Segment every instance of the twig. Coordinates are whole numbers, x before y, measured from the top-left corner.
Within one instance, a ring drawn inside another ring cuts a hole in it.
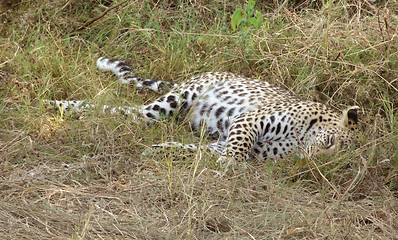
[[[159,24],[161,31],[163,39],[164,48],[166,49],[166,42],[163,28],[160,16],[159,17],[159,13],[157,7],[157,6],[159,2],[159,1],[155,4],[156,3],[152,0],[153,6],[154,4],[154,8],[156,12],[156,13],[159,23]]]
[[[385,40],[383,32],[383,28],[381,23],[382,23],[380,19],[380,9],[378,9],[377,14],[378,24],[380,32],[380,34],[382,38],[383,42],[385,42]]]
[[[130,0],[124,0],[112,6],[107,8],[103,13],[98,16],[95,17],[87,21],[87,22],[80,26],[74,29],[76,30],[73,31],[78,31],[82,30],[93,23],[98,20],[104,16],[111,10],[129,1]]]
[[[310,153],[306,151],[302,145],[301,141],[298,135],[298,133],[295,125],[294,128],[294,129],[296,133],[296,137],[298,142],[298,146],[302,152],[308,158],[306,159],[310,159],[314,166],[317,171],[320,175],[334,191],[340,198],[341,195],[340,193],[336,188],[324,175],[320,170],[317,165],[315,161],[311,158]],[[310,168],[311,172],[313,174],[314,178],[315,176],[312,171],[312,168]]]
[[[341,199],[344,199],[347,193],[353,189],[358,182],[359,177],[362,175],[363,175],[363,170],[362,172],[361,167],[359,167],[357,173],[355,177],[352,181],[351,183],[344,193],[342,194]]]
[[[307,159],[310,159],[314,166],[317,171],[320,175],[334,191],[340,198],[341,195],[340,193],[336,188],[324,175],[320,170],[317,165],[315,161],[310,156],[308,152],[306,151],[305,150],[302,146],[299,146],[304,153],[306,156],[307,154]]]
[[[388,29],[389,31],[389,25],[387,20],[387,16],[385,14],[384,19],[384,21],[387,35],[388,39],[391,39],[390,35]]]

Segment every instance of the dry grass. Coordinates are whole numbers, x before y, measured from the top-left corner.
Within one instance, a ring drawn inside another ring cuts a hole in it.
[[[115,4],[111,1],[3,1],[0,6],[0,71],[0,239],[398,239],[398,113],[397,8],[397,1],[376,2],[355,0],[343,2],[298,1],[291,5],[276,4],[272,1],[264,1],[256,7],[262,10],[266,21],[260,30],[232,33],[229,24],[229,16],[239,5],[238,1],[162,1],[155,5],[153,1],[127,1],[83,29],[76,31],[82,25]],[[317,100],[339,108],[345,105],[360,105],[362,114],[360,120],[362,130],[353,149],[329,159],[317,159],[318,168],[336,190],[326,183],[311,163],[289,158],[278,162],[250,162],[247,169],[239,169],[220,178],[214,156],[207,153],[168,152],[142,157],[140,153],[152,144],[167,140],[198,143],[206,140],[191,132],[187,124],[175,121],[160,123],[150,127],[121,116],[109,116],[97,110],[79,115],[61,114],[44,108],[39,101],[43,99],[87,99],[98,104],[127,105],[144,103],[158,96],[152,93],[142,92],[117,84],[113,76],[95,70],[95,60],[102,55],[126,59],[141,76],[180,82],[196,73],[212,70],[227,70],[273,82],[292,90],[303,98]]]

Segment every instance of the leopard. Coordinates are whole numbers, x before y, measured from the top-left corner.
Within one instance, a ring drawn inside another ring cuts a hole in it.
[[[102,109],[113,114],[119,112],[132,117],[133,121],[141,120],[149,125],[175,117],[188,120],[193,130],[199,131],[203,130],[215,142],[199,147],[208,149],[219,155],[220,162],[243,162],[253,159],[263,160],[270,159],[281,159],[294,155],[313,157],[321,155],[331,155],[350,146],[354,134],[358,128],[358,106],[349,106],[342,111],[325,104],[309,100],[304,100],[288,90],[263,80],[246,77],[229,72],[207,72],[196,75],[180,84],[175,84],[165,81],[147,79],[137,76],[126,62],[121,60],[102,57],[97,60],[96,65],[100,70],[113,72],[121,83],[133,85],[137,89],[147,89],[160,93],[168,89],[166,93],[150,103],[135,107],[131,106],[115,107],[103,104]],[[44,100],[46,104],[78,113],[96,106],[84,100],[75,101]],[[178,147],[194,151],[199,149],[196,144],[185,144],[177,142],[166,142],[152,145],[153,148]]]

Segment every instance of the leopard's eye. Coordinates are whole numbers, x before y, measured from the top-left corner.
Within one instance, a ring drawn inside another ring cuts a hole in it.
[[[328,149],[334,145],[335,143],[335,136],[333,135],[329,135],[327,138],[326,145],[326,149]]]

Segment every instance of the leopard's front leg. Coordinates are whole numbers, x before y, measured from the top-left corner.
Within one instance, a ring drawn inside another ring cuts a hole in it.
[[[228,135],[226,149],[226,154],[220,157],[219,161],[223,164],[234,166],[238,163],[241,163],[247,160],[250,156],[251,150],[255,142],[258,138],[259,132],[257,121],[258,121],[257,110],[254,110],[249,112],[242,114],[236,117],[232,123],[228,131]]]
[[[287,131],[288,127],[284,120],[288,118],[287,113],[280,111],[273,111],[264,108],[262,109],[257,109],[237,116],[232,123],[229,129],[226,150],[227,157],[233,161],[242,162],[247,160],[252,156],[261,160],[264,160],[268,157],[274,158],[283,155],[295,145],[294,141],[290,141],[291,134]],[[290,146],[284,146],[288,144]]]

